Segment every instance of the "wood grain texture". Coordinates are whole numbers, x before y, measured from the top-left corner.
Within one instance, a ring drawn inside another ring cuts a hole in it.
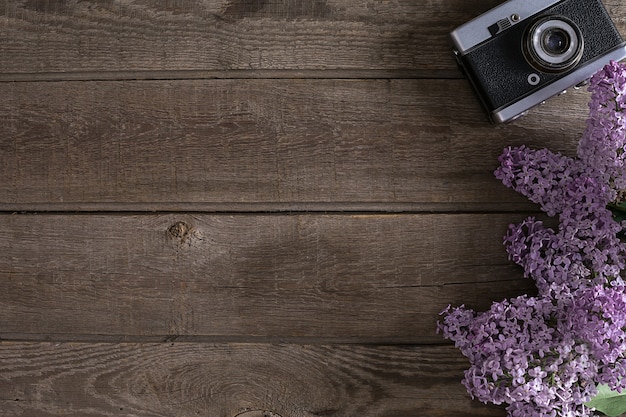
[[[484,0],[470,4],[462,0],[419,2],[403,0],[358,2],[346,0],[229,0],[173,2],[127,1],[49,1],[1,1],[0,6],[0,57],[0,72],[11,73],[150,70],[317,69],[411,69],[450,70],[456,68],[450,52],[447,34],[455,27],[497,4],[497,0]]]
[[[295,203],[330,203],[325,208],[332,211],[334,203],[449,204],[452,209],[460,205],[519,204],[526,201],[495,180],[492,174],[503,147],[523,143],[573,154],[583,129],[589,93],[580,91],[550,101],[519,123],[495,128],[488,124],[465,80],[195,80],[187,81],[98,82],[0,83],[0,167],[0,197],[3,210],[25,210],[37,203],[66,204],[106,203],[120,210],[138,202],[156,207],[180,207],[182,203]]]
[[[187,343],[145,344],[5,343],[0,344],[0,405],[4,417],[14,417],[70,415],[77,416],[154,416],[181,417],[202,416],[225,417],[266,415],[286,417],[328,417],[371,416],[402,417],[416,416],[453,417],[503,416],[503,410],[471,401],[459,382],[467,361],[452,347],[416,347],[325,345],[194,344]],[[254,414],[253,410],[267,412]]]
[[[450,31],[498,4],[498,0],[484,0],[470,3],[460,0],[418,2],[409,0],[356,2],[347,0],[229,0],[174,2],[125,1],[6,1],[0,2],[0,57],[0,72],[17,73],[92,71],[165,70],[302,69],[428,69],[434,72],[456,70],[447,36]],[[619,0],[605,1],[619,28],[624,33],[626,8]]]
[[[168,215],[0,215],[0,278],[4,284],[0,297],[0,321],[4,339],[41,334],[62,339],[75,335],[186,336],[208,336],[250,338],[310,338],[410,343],[441,341],[434,331],[439,312],[450,303],[484,309],[493,301],[529,291],[533,286],[508,259],[500,242],[509,222],[523,220],[523,215],[292,215]]]

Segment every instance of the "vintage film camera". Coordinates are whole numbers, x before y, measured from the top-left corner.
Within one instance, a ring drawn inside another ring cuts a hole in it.
[[[626,57],[626,45],[600,0],[509,0],[454,30],[450,35],[454,45],[454,51],[460,67],[472,84],[492,123],[507,122],[525,114],[530,108],[571,87],[583,84],[596,72],[611,61],[618,61]]]

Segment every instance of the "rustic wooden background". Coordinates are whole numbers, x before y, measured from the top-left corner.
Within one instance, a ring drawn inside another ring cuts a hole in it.
[[[2,1],[0,5],[0,408],[2,416],[216,416],[220,417],[409,416],[505,416],[504,409],[472,401],[459,382],[468,362],[434,331],[439,311],[451,303],[486,309],[492,301],[526,292],[533,287],[507,259],[500,241],[507,226],[537,209],[491,176],[503,147],[522,144],[573,153],[584,126],[588,93],[580,90],[555,98],[516,124],[489,126],[451,55],[447,34],[460,24],[499,4],[500,0],[390,0]],[[626,29],[626,5],[619,0],[604,2],[623,33]]]

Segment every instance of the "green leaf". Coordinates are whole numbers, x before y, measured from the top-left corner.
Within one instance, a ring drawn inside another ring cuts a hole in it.
[[[624,216],[626,216],[626,201],[623,201],[616,204],[617,203],[611,203],[607,206],[612,212],[617,221],[619,221],[623,220]]]
[[[613,220],[619,223],[626,221],[626,202],[621,202],[617,204],[612,203],[608,205],[608,207],[612,213]],[[617,237],[623,241],[626,241],[626,230],[623,230],[617,233]]]
[[[624,212],[626,212],[626,202],[624,201],[622,201],[616,204],[611,204],[612,207],[617,210]]]
[[[610,417],[617,417],[626,412],[626,391],[620,393],[612,390],[606,385],[598,385],[598,394],[585,405],[591,408],[594,408],[599,411]]]
[[[626,213],[622,211],[619,211],[611,210],[613,219],[618,223],[620,223],[626,220]]]

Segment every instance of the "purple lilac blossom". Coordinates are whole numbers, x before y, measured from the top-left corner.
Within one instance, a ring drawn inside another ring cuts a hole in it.
[[[525,184],[513,186],[516,190],[537,196],[536,200],[549,215],[559,214],[559,224],[557,230],[545,227],[543,223],[531,217],[517,225],[511,225],[504,239],[505,246],[511,260],[523,267],[525,276],[533,278],[541,294],[546,295],[551,291],[558,293],[564,286],[574,288],[602,283],[606,280],[621,282],[620,271],[625,268],[624,259],[626,247],[617,236],[621,229],[620,224],[613,220],[612,213],[607,207],[608,202],[606,190],[594,178],[586,174],[581,176],[560,178],[552,182],[548,188],[537,191],[536,187],[529,187]],[[531,157],[519,171],[532,172],[535,164]],[[545,153],[539,158],[543,162]],[[555,194],[559,198],[552,201]],[[534,155],[531,151],[526,155]]]
[[[626,295],[624,286],[607,287],[603,285],[599,285],[576,292],[572,297],[567,307],[563,309],[561,320],[564,328],[569,330],[579,340],[584,341],[596,363],[598,367],[598,377],[596,382],[606,384],[612,389],[620,391],[626,388],[626,359],[624,355],[626,348]]]
[[[509,416],[594,416],[593,411],[584,405],[595,395],[597,384],[607,384],[612,390],[626,390],[626,285],[620,274],[626,267],[626,245],[617,237],[623,226],[615,221],[607,206],[626,198],[626,65],[612,62],[592,78],[590,84],[591,96],[589,118],[575,159],[545,149],[535,150],[523,146],[504,150],[494,176],[538,205],[549,216],[557,216],[558,227],[552,228],[532,217],[509,227],[504,243],[510,259],[522,267],[525,276],[534,279],[538,289],[537,297],[524,296],[493,303],[489,311],[478,313],[463,306],[444,310],[438,328],[471,362],[462,382],[473,398],[497,404],[506,404]]]
[[[612,62],[593,76],[590,83],[591,99],[589,105],[590,111],[586,129],[578,146],[578,156],[583,163],[593,168],[599,180],[604,184],[608,184],[614,193],[626,189],[626,156],[625,152],[626,138],[626,120],[624,110],[626,106],[626,66],[620,63]]]
[[[570,324],[561,320],[562,312],[547,298],[522,296],[510,300],[494,303],[489,311],[478,314],[464,307],[449,308],[443,312],[443,321],[439,326],[445,337],[455,342],[455,346],[470,360],[471,364],[462,382],[472,397],[486,403],[506,404],[509,415],[542,416],[550,415],[554,412],[561,416],[576,410],[583,411],[583,404],[596,394],[595,378],[598,372],[596,363],[591,359],[586,345],[576,345],[573,333],[561,327]],[[581,416],[592,415],[587,411],[570,415]]]

